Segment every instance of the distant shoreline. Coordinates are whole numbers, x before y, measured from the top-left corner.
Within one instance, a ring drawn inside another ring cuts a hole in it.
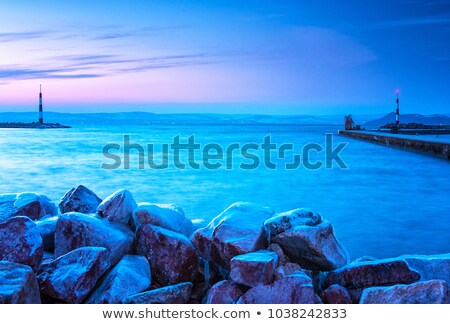
[[[30,123],[20,122],[3,122],[1,123],[0,124],[0,128],[17,128],[38,129],[56,129],[67,128],[71,128],[70,126],[62,125],[58,123],[40,123],[34,122]]]

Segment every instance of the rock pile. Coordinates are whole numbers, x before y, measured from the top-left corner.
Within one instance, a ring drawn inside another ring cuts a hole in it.
[[[57,205],[45,196],[29,193],[0,195],[0,303],[122,303],[126,304],[197,303],[236,303],[240,304],[253,303],[318,303],[337,304],[360,303],[445,303],[449,302],[450,255],[426,256],[409,255],[391,259],[378,260],[368,257],[349,263],[347,254],[336,238],[333,227],[316,211],[305,208],[279,213],[260,205],[243,202],[233,204],[209,223],[202,226],[192,223],[181,208],[173,204],[137,203],[129,191],[119,190],[103,200],[85,186],[79,186],[68,191]]]

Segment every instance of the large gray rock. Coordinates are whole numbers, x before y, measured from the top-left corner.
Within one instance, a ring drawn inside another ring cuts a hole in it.
[[[0,221],[17,216],[26,216],[33,220],[39,219],[49,215],[58,215],[58,208],[46,195],[37,195],[36,193],[32,193],[24,192],[26,193],[14,194],[4,194],[0,195]]]
[[[51,217],[47,217],[34,222],[37,226],[41,235],[43,242],[44,251],[53,253],[54,249],[54,239],[56,227],[57,222],[59,218],[59,216],[53,216]]]
[[[128,224],[132,216],[133,211],[137,206],[137,205],[132,195],[129,191],[125,190],[119,190],[109,196],[103,200],[97,209],[97,213],[102,217],[107,219],[112,222],[116,222],[124,224]]]
[[[95,290],[87,300],[86,303],[95,304],[115,304],[120,303],[124,296],[127,296],[139,293],[148,289],[151,284],[151,280],[150,267],[147,259],[143,256],[129,255],[125,255],[116,265],[102,280],[99,287]]]
[[[357,263],[353,263],[329,273],[328,274],[325,280],[325,286],[329,286],[333,284],[337,284],[349,288],[362,288],[374,286],[385,286],[399,284],[409,284],[419,280],[421,275],[416,271],[410,268],[406,262],[402,260],[389,259],[387,260],[368,261]]]
[[[277,267],[275,271],[275,280],[278,280],[289,275],[294,274],[294,273],[303,271],[300,266],[296,263],[291,263],[289,262],[284,265]]]
[[[360,302],[362,304],[444,304],[447,302],[448,286],[446,282],[442,280],[432,280],[430,281],[419,282],[409,285],[397,285],[389,287],[379,287],[367,288],[363,291]]]
[[[328,271],[336,269],[347,264],[347,254],[336,238],[334,232],[332,225],[325,221],[315,226],[302,225],[294,227],[273,237],[272,241],[281,246],[284,252],[289,258],[291,262],[298,263],[302,268],[310,270]]]
[[[326,304],[352,304],[352,299],[349,293],[346,288],[339,285],[332,285],[323,291],[321,295],[321,300]]]
[[[59,206],[61,213],[76,212],[84,213],[86,214],[91,213],[95,213],[98,207],[102,200],[92,191],[80,184],[78,187],[70,189],[61,199]]]
[[[95,216],[72,212],[60,216],[56,225],[55,236],[55,248],[54,253],[56,258],[78,248],[91,246],[104,247],[109,251],[112,265],[116,264],[125,254],[129,254],[132,248],[134,240],[134,234],[127,226],[109,221]]]
[[[28,266],[16,263],[5,261],[0,261],[0,304],[41,304],[39,287],[33,270]]]
[[[267,285],[273,283],[275,269],[278,265],[278,256],[275,252],[271,252],[266,250],[262,250],[258,251],[236,256],[231,259],[231,271],[230,276],[233,281],[239,284],[242,284],[249,287],[254,287],[258,285]]]
[[[299,208],[293,210],[281,213],[278,213],[264,222],[264,226],[268,234],[268,235],[275,236],[284,232],[294,227],[302,225],[310,226],[314,226],[319,224],[323,221],[321,215],[316,211],[312,209],[308,208]]]
[[[264,249],[266,244],[266,234],[264,230],[263,224],[265,220],[273,216],[274,212],[268,208],[256,204],[241,202],[232,205],[210,222],[207,227],[201,228],[194,232],[191,239],[194,245],[202,257],[211,261],[220,266],[230,269],[230,261],[234,256]]]
[[[68,303],[81,303],[89,294],[93,289],[97,282],[110,266],[109,259],[109,253],[105,248],[99,247],[83,247],[70,252],[56,259],[41,266],[37,275],[37,279],[40,287],[41,293],[61,301]]]
[[[289,258],[284,254],[284,252],[281,247],[277,244],[276,244],[273,243],[269,245],[268,250],[274,252],[278,255],[279,263],[280,267],[282,265],[285,265],[290,262]]]
[[[311,279],[305,273],[295,273],[279,280],[270,285],[253,287],[249,290],[238,300],[238,304],[311,304],[315,303],[316,297]]]
[[[185,282],[194,282],[198,274],[198,256],[196,251],[187,237],[182,234],[157,226],[147,224],[139,226],[136,236],[137,244],[136,248],[137,254],[144,255],[148,260],[151,266],[152,278],[162,285],[170,285]]]
[[[446,254],[436,255],[407,255],[398,258],[405,260],[410,267],[420,273],[421,277],[421,281],[425,281],[434,279],[438,279],[446,281],[450,286],[450,253]]]
[[[17,263],[28,265],[36,271],[43,258],[43,242],[39,231],[34,222],[27,217],[20,216],[18,217],[9,218],[0,224],[0,261],[4,260]]]
[[[122,301],[123,304],[186,304],[190,297],[193,285],[193,284],[189,282],[179,284],[156,289],[141,293],[129,296]]]
[[[179,207],[173,204],[161,204],[141,203],[133,212],[133,220],[136,227],[145,224],[149,224],[159,226],[182,234],[188,237],[193,233],[193,224],[185,215],[184,211]]]
[[[210,288],[207,294],[205,302],[207,304],[235,304],[245,291],[243,287],[231,281],[225,280],[218,282]]]

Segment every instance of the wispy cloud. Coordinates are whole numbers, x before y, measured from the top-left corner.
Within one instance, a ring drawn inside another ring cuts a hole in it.
[[[66,26],[53,30],[32,30],[16,32],[0,32],[0,42],[15,42],[33,39],[71,39],[75,38],[95,41],[104,40],[109,40],[132,37],[148,36],[157,33],[188,28],[191,26],[185,25],[151,26],[145,26],[130,29],[120,25],[101,25],[99,26],[85,27],[81,29],[77,26]]]
[[[23,32],[6,32],[0,33],[0,42],[12,42],[25,40],[43,38],[51,36],[54,33],[50,31],[27,31]]]
[[[427,17],[419,17],[407,19],[398,20],[382,22],[370,26],[370,29],[386,29],[402,27],[423,26],[446,26],[450,25],[450,16],[429,16]]]
[[[70,79],[89,78],[100,77],[100,74],[90,73],[80,73],[80,71],[76,69],[43,69],[35,68],[37,69],[12,66],[8,67],[0,67],[0,79],[8,80],[13,79],[13,80],[36,79]]]
[[[57,68],[45,69],[27,66],[11,65],[13,66],[0,66],[0,81],[4,82],[17,80],[38,79],[66,79],[97,78],[111,75],[127,73],[135,73],[158,69],[166,69],[213,64],[223,61],[219,54],[203,53],[197,53],[193,54],[184,54],[148,57],[129,59],[124,59],[117,55],[103,55],[99,54],[85,55],[76,55],[58,56],[52,57],[49,63]]]

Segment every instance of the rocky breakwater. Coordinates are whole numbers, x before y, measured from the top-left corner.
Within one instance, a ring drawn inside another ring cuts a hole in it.
[[[175,205],[146,202],[136,202],[129,191],[119,190],[103,200],[83,185],[69,190],[56,205],[46,196],[29,193],[0,195],[0,303],[122,303],[126,304],[197,303],[282,303],[448,303],[450,255],[424,256],[411,255],[382,260],[365,257],[350,263],[347,254],[336,238],[333,227],[316,211],[305,208],[279,213],[260,205],[243,202],[233,204],[203,227],[194,226],[181,208]]]

